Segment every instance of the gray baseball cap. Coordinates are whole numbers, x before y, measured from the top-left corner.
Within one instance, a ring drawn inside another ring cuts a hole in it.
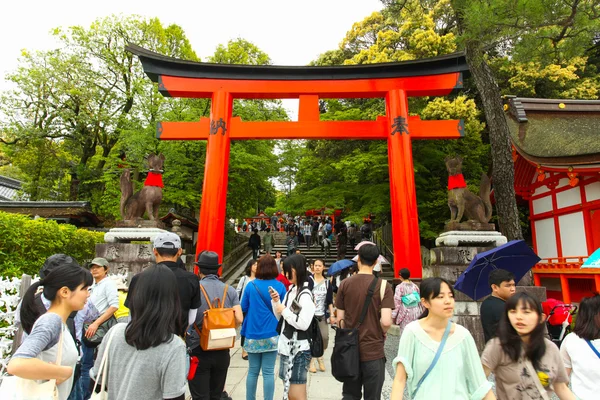
[[[104,267],[108,267],[109,263],[105,258],[100,257],[96,257],[91,261],[90,266],[92,265],[96,265]]]
[[[176,234],[171,232],[160,232],[154,239],[153,244],[154,248],[166,248],[177,249],[181,248],[181,241],[180,237]]]

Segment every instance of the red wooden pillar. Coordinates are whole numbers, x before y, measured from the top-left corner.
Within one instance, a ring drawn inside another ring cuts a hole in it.
[[[387,115],[389,122],[388,150],[389,164],[391,212],[392,218],[392,230],[394,253],[394,276],[398,278],[400,269],[409,268],[412,278],[422,278],[422,269],[420,253],[420,239],[418,221],[411,139],[408,124],[408,105],[405,90],[393,90],[387,93],[386,100]]]
[[[595,282],[596,292],[600,293],[600,274],[594,274]]]
[[[571,304],[571,299],[568,281],[566,275],[562,274],[560,274],[561,289],[563,296],[563,302],[567,304]]]
[[[226,201],[228,181],[228,167],[230,151],[230,144],[229,131],[233,105],[231,93],[219,91],[213,93],[212,98],[210,118],[210,130],[207,142],[207,149],[200,215],[196,256],[203,250],[210,250],[219,254],[219,261],[222,262],[224,245],[224,238],[226,211]]]
[[[539,275],[534,273],[533,276],[534,281],[534,285],[538,287],[542,286],[541,283],[541,279]]]

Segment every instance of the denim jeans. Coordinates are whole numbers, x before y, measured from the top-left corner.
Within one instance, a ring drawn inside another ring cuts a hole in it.
[[[80,377],[74,384],[70,394],[67,400],[84,400],[84,396],[82,388],[82,381]]]
[[[90,388],[90,375],[89,373],[94,364],[94,348],[88,348],[83,342],[82,344],[81,374],[79,379],[81,382],[81,390],[83,394],[83,399],[88,400],[90,397],[92,388]]]
[[[278,354],[276,350],[274,351],[259,353],[248,353],[249,367],[246,383],[246,400],[256,400],[256,392],[259,373],[262,368],[263,382],[263,386],[264,400],[273,400],[275,379],[274,374],[275,363]]]

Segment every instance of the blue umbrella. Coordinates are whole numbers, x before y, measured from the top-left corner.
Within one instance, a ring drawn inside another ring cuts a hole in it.
[[[328,275],[331,276],[335,275],[348,268],[356,264],[351,260],[347,259],[343,259],[338,261],[331,265],[327,272]]]
[[[587,259],[582,265],[581,268],[600,268],[600,248],[599,248],[590,255]]]
[[[471,262],[469,266],[458,278],[454,287],[476,301],[477,300],[491,293],[491,288],[488,282],[490,272],[495,269],[504,269],[511,272],[515,275],[515,282],[518,282],[534,266],[541,260],[523,240],[514,240],[488,251],[477,254]]]

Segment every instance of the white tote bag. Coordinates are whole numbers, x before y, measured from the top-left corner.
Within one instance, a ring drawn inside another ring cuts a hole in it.
[[[108,400],[108,396],[106,383],[106,379],[108,371],[108,356],[110,345],[114,336],[115,332],[113,329],[108,340],[107,345],[104,351],[102,359],[98,370],[98,374],[96,374],[96,383],[94,386],[90,400]],[[98,379],[100,373],[102,377],[100,388],[100,392],[96,394],[96,388],[98,384]]]
[[[36,380],[25,379],[15,376],[4,376],[0,388],[0,399],[5,400],[59,400],[58,390],[55,379],[48,380],[40,383]],[[60,365],[62,359],[63,341],[63,333],[61,329],[56,362],[56,365]]]

